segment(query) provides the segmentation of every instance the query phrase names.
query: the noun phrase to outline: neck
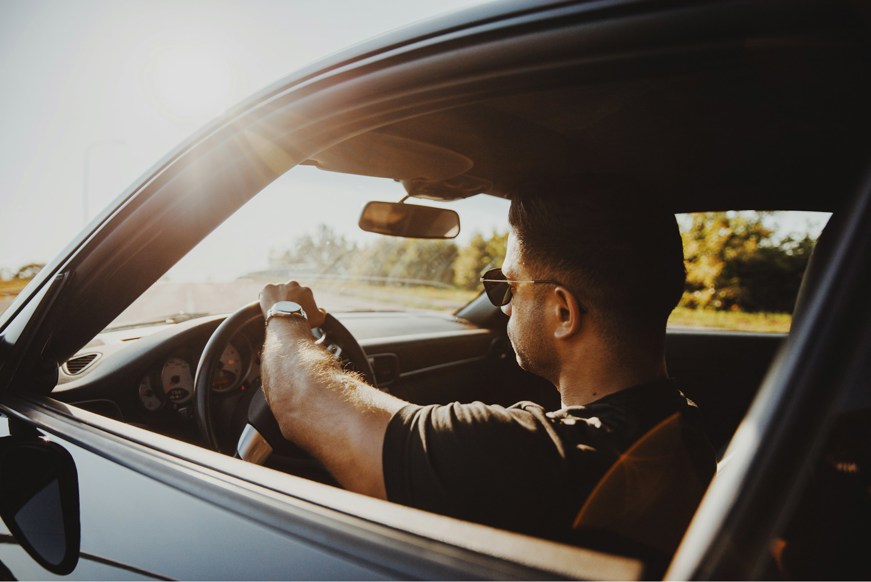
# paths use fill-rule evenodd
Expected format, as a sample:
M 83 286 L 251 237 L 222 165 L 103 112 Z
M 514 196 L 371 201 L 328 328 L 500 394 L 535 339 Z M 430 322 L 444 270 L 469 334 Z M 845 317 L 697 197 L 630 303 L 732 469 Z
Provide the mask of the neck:
M 661 379 L 667 378 L 667 371 L 663 349 L 645 350 L 615 350 L 612 346 L 602 349 L 577 350 L 572 353 L 573 358 L 566 359 L 560 369 L 556 384 L 561 396 L 562 406 L 584 405 L 627 388 Z

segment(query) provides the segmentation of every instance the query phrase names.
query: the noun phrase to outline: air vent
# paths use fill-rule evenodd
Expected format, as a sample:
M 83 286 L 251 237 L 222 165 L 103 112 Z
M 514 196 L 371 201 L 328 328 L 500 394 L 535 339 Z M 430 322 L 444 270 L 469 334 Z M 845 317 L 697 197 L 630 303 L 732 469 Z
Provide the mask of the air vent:
M 70 375 L 76 375 L 82 373 L 87 368 L 99 357 L 99 353 L 89 353 L 74 357 L 67 361 L 64 365 L 65 372 Z

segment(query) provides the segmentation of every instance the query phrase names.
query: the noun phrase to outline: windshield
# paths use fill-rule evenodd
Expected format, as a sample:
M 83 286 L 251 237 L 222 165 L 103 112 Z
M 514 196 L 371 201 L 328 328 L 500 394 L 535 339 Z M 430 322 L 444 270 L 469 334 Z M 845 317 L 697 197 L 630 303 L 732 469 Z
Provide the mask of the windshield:
M 452 313 L 480 293 L 479 274 L 488 266 L 501 264 L 507 235 L 508 201 L 484 194 L 446 204 L 413 199 L 410 203 L 446 207 L 460 213 L 462 233 L 454 240 L 409 239 L 366 233 L 356 225 L 363 207 L 370 200 L 398 201 L 406 194 L 400 184 L 392 180 L 331 173 L 304 166 L 296 168 L 275 181 L 206 238 L 125 311 L 108 328 L 142 324 L 171 323 L 198 316 L 231 312 L 255 300 L 264 285 L 293 279 L 314 289 L 318 304 L 330 311 L 419 310 Z
M 413 310 L 453 313 L 480 293 L 479 275 L 489 267 L 501 265 L 506 245 L 508 201 L 484 194 L 446 204 L 416 200 L 412 203 L 446 207 L 460 213 L 462 233 L 454 240 L 403 239 L 364 232 L 356 225 L 363 207 L 369 200 L 398 201 L 405 195 L 403 187 L 392 180 L 326 172 L 303 165 L 277 179 L 206 238 L 127 309 L 107 329 L 177 323 L 205 315 L 229 313 L 255 300 L 264 285 L 293 279 L 312 288 L 320 305 L 332 312 Z M 687 268 L 687 290 L 669 322 L 672 328 L 702 328 L 781 333 L 789 331 L 792 307 L 814 242 L 829 214 L 802 212 L 712 212 L 678 216 Z M 0 276 L 0 311 L 6 308 L 42 265 L 29 263 Z

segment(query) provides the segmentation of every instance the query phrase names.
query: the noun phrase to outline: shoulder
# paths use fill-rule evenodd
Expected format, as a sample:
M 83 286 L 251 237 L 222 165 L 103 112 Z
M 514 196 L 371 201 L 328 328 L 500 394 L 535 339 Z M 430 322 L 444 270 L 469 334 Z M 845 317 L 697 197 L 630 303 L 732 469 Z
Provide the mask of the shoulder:
M 627 388 L 585 405 L 568 407 L 547 414 L 565 440 L 580 442 L 592 440 L 606 451 L 621 452 L 661 422 L 677 413 L 685 420 L 695 422 L 697 418 L 697 406 L 683 395 L 676 384 L 670 380 L 660 380 Z
M 459 434 L 482 431 L 489 432 L 539 431 L 550 423 L 545 409 L 540 405 L 530 402 L 522 402 L 509 407 L 485 404 L 481 402 L 463 403 L 456 402 L 445 405 L 431 405 L 425 406 L 409 405 L 402 408 L 393 415 L 388 427 L 388 434 L 400 431 L 424 431 L 434 435 L 441 432 Z

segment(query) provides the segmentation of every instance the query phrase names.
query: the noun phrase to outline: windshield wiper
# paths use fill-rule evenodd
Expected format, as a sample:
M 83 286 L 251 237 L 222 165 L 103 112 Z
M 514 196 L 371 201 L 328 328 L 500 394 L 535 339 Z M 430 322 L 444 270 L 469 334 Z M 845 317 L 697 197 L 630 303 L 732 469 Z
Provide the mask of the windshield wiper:
M 203 312 L 188 313 L 186 312 L 180 312 L 145 321 L 127 324 L 123 324 L 106 328 L 104 331 L 117 331 L 158 325 L 175 324 L 210 315 L 209 313 Z

